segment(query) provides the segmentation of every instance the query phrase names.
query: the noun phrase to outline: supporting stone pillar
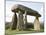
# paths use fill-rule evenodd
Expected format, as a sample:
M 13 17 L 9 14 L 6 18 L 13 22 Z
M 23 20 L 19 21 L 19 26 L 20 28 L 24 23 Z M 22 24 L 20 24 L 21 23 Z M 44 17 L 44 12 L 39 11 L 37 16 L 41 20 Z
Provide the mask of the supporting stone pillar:
M 40 31 L 40 25 L 39 18 L 37 16 L 34 22 L 34 30 L 39 31 Z
M 26 29 L 27 21 L 27 12 L 25 10 L 24 21 L 24 29 Z
M 16 13 L 15 13 L 12 19 L 12 30 L 15 30 L 17 27 L 17 17 Z
M 18 17 L 17 29 L 19 30 L 23 30 L 23 15 L 21 11 L 19 11 L 18 14 L 19 14 Z

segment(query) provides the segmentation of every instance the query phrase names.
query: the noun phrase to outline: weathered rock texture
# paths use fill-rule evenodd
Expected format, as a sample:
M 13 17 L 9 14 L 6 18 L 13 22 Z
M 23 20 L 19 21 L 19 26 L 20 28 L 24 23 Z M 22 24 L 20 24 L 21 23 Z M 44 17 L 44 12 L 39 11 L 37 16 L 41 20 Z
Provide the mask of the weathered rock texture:
M 16 29 L 17 27 L 17 17 L 16 13 L 15 13 L 12 20 L 13 25 L 12 26 L 12 30 Z
M 39 18 L 37 16 L 34 22 L 34 30 L 39 31 L 40 31 L 40 25 Z

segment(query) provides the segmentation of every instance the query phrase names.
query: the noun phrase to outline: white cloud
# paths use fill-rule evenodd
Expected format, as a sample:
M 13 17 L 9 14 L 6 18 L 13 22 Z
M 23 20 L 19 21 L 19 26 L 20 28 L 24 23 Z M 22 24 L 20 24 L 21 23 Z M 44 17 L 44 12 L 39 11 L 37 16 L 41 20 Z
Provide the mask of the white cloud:
M 30 22 L 28 23 L 32 22 L 33 23 L 35 19 L 35 17 L 33 16 L 29 16 L 28 14 L 27 18 L 27 22 Z

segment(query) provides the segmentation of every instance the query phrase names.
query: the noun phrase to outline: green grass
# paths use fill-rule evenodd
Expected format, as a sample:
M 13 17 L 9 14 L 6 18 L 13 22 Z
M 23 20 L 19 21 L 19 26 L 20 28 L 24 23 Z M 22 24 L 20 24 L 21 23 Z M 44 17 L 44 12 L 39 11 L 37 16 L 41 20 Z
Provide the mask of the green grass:
M 9 29 L 5 31 L 5 34 L 8 35 L 12 35 L 16 34 L 16 30 L 13 30 L 13 31 Z
M 23 31 L 19 31 L 15 30 L 7 29 L 5 33 L 7 35 L 12 35 L 21 34 L 32 33 L 39 33 L 35 31 L 33 30 L 35 29 L 26 29 L 25 31 L 21 30 Z M 44 32 L 44 29 L 42 29 L 38 32 Z

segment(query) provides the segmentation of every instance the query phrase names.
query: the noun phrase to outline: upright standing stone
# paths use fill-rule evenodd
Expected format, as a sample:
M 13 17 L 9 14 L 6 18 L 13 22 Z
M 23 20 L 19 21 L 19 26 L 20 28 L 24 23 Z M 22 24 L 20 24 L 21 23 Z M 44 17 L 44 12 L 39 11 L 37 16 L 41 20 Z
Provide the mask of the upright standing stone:
M 23 15 L 21 11 L 19 11 L 18 14 L 19 14 L 18 17 L 17 29 L 19 30 L 23 30 Z
M 25 11 L 24 20 L 24 29 L 26 29 L 27 21 L 27 11 Z
M 12 22 L 13 23 L 12 26 L 12 30 L 15 30 L 17 27 L 17 17 L 16 12 L 13 17 Z
M 37 16 L 34 22 L 34 30 L 39 31 L 40 31 L 40 25 L 39 18 Z

